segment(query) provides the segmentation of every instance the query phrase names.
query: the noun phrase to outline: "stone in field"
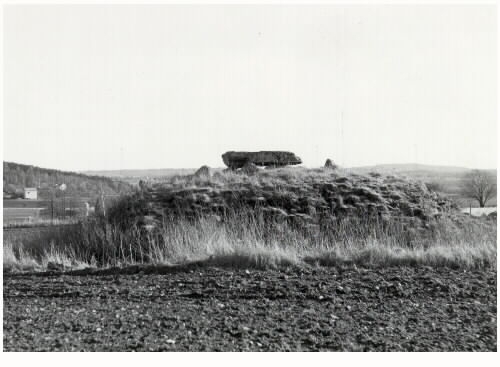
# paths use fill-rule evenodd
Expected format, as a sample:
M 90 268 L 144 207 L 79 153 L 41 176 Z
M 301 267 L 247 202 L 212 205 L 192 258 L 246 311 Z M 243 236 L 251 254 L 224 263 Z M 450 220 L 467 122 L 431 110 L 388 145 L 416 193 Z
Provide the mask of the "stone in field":
M 327 159 L 325 163 L 324 167 L 328 169 L 332 169 L 333 170 L 338 168 L 338 167 L 331 159 Z
M 200 167 L 194 174 L 195 177 L 200 178 L 209 178 L 210 176 L 210 169 L 208 166 L 204 165 L 205 166 Z

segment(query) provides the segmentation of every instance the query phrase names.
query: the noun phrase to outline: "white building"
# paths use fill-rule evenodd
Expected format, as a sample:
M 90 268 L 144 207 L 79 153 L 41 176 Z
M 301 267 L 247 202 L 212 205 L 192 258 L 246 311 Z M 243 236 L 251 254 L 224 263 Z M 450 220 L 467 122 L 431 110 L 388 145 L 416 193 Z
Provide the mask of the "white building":
M 24 198 L 26 199 L 37 200 L 37 189 L 35 188 L 24 188 Z

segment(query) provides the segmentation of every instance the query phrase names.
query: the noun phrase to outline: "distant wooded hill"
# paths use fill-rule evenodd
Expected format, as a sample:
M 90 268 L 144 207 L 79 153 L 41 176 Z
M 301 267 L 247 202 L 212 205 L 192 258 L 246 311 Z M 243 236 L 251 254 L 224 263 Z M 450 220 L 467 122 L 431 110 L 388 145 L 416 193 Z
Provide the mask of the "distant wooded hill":
M 99 196 L 102 190 L 105 195 L 117 195 L 131 190 L 131 186 L 127 183 L 112 178 L 94 175 L 87 175 L 80 173 L 62 171 L 9 162 L 3 162 L 3 190 L 5 194 L 21 196 L 25 187 L 34 187 L 38 188 L 38 199 L 49 199 L 52 191 L 57 197 L 63 194 L 60 190 L 53 190 L 56 185 L 66 184 L 65 196 L 82 197 L 93 198 Z
M 198 169 L 196 168 L 167 168 L 163 169 L 131 169 L 119 170 L 87 171 L 81 172 L 85 174 L 104 176 L 112 178 L 119 179 L 132 185 L 137 185 L 140 180 L 163 179 L 167 179 L 173 176 L 181 175 L 182 176 L 192 174 Z M 212 169 L 212 172 L 224 170 L 222 168 L 218 168 L 216 169 Z
M 84 171 L 81 173 L 88 175 L 95 175 L 120 178 L 125 177 L 136 177 L 140 178 L 151 177 L 157 177 L 179 175 L 193 174 L 198 168 L 164 168 L 162 169 L 136 169 L 114 170 L 90 171 Z

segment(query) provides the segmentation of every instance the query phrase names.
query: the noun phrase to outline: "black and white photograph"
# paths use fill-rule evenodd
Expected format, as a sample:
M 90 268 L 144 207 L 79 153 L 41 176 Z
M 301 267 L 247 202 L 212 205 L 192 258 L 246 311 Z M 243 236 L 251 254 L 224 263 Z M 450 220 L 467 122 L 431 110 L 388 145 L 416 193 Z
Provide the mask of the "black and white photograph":
M 3 352 L 497 352 L 497 222 L 498 2 L 300 3 L 70 3 L 2 3 L 1 95 L 3 160 L 3 283 Z M 239 354 L 231 365 L 240 366 L 245 357 Z

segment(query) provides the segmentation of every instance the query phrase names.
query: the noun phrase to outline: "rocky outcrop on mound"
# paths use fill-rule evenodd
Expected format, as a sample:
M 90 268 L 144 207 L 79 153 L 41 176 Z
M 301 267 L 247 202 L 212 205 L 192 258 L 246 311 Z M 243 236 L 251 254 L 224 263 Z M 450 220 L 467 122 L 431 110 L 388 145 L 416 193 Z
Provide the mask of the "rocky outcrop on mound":
M 257 166 L 268 166 L 281 167 L 289 165 L 296 165 L 302 163 L 301 159 L 291 152 L 281 151 L 271 151 L 249 152 L 242 152 L 230 151 L 223 154 L 222 157 L 224 164 L 231 169 L 236 169 L 244 167 L 247 164 L 251 163 Z
M 348 216 L 373 217 L 405 221 L 416 227 L 424 226 L 430 221 L 455 208 L 450 201 L 427 189 L 424 184 L 392 176 L 371 176 L 347 175 L 328 170 L 301 170 L 298 176 L 284 169 L 268 171 L 259 171 L 252 176 L 235 175 L 230 172 L 219 174 L 197 186 L 190 182 L 172 182 L 154 185 L 148 190 L 140 193 L 140 198 L 130 198 L 125 208 L 134 208 L 133 212 L 139 223 L 146 224 L 144 218 L 148 218 L 148 226 L 152 217 L 160 222 L 163 216 L 180 215 L 191 217 L 214 214 L 220 216 L 243 209 L 261 213 L 267 216 L 284 220 L 315 225 L 325 220 L 333 220 Z M 131 202 L 137 203 L 134 207 Z
M 207 166 L 205 165 L 201 167 L 194 173 L 194 177 L 201 178 L 208 178 L 211 176 L 210 172 L 210 168 Z
M 338 167 L 331 159 L 327 159 L 325 163 L 324 168 L 331 169 L 337 169 Z

